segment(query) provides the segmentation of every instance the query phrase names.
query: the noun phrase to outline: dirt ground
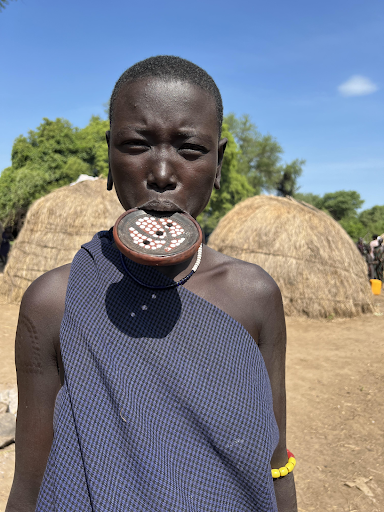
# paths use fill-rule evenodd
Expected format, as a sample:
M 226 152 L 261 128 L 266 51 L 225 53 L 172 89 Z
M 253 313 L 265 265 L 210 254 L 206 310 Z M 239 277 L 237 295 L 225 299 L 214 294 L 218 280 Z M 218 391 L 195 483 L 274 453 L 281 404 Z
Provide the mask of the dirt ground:
M 293 318 L 287 318 L 288 336 L 287 370 L 288 446 L 298 459 L 295 471 L 299 512 L 384 512 L 384 459 L 383 455 L 384 435 L 384 405 L 382 389 L 384 382 L 384 296 L 375 297 L 377 313 L 353 319 L 331 320 L 322 321 Z M 15 385 L 15 376 L 13 347 L 18 311 L 16 306 L 0 305 L 0 392 Z M 0 451 L 0 512 L 4 511 L 12 480 L 14 460 L 14 444 Z

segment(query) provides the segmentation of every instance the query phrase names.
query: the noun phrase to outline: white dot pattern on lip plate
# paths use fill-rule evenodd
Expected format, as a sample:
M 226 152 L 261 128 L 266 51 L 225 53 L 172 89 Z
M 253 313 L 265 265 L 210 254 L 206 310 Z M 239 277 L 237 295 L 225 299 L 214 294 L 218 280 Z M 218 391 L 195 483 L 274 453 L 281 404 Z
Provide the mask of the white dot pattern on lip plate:
M 165 218 L 157 219 L 153 217 L 144 216 L 135 221 L 137 228 L 131 227 L 129 228 L 129 232 L 134 244 L 143 247 L 147 250 L 154 250 L 164 248 L 164 251 L 169 252 L 181 245 L 186 239 L 186 238 L 182 236 L 185 232 L 182 226 L 170 219 Z

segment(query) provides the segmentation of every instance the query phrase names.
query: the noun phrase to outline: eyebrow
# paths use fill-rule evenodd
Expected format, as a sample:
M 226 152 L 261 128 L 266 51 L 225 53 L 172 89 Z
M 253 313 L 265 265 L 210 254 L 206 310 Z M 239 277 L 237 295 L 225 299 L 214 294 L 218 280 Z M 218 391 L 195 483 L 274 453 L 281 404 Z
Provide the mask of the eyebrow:
M 125 136 L 128 131 L 133 131 L 141 135 L 148 135 L 153 131 L 145 127 L 133 126 L 127 126 L 116 132 L 116 136 Z M 200 137 L 206 138 L 208 134 L 199 134 L 195 131 L 191 129 L 180 129 L 177 133 L 178 136 L 185 139 L 196 137 L 202 138 Z
M 179 130 L 177 134 L 178 136 L 186 138 L 190 138 L 197 137 L 199 136 L 197 132 L 195 131 L 186 131 L 188 130 L 182 131 L 184 130 Z

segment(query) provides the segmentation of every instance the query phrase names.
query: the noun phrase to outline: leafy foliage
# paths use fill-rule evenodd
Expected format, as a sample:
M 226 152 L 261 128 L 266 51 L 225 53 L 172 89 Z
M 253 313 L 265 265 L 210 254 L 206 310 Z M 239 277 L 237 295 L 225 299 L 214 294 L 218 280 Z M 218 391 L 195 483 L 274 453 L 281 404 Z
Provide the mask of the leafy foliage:
M 294 194 L 295 199 L 305 202 L 314 206 L 319 209 L 322 209 L 323 205 L 322 201 L 322 197 L 318 195 L 310 193 L 298 193 Z
M 339 221 L 343 219 L 356 217 L 357 211 L 364 203 L 359 193 L 355 191 L 342 191 L 325 194 L 322 199 L 323 203 L 323 208 L 329 212 L 335 220 Z
M 358 213 L 358 209 L 360 209 L 364 202 L 358 192 L 354 191 L 345 191 L 344 190 L 326 194 L 322 197 L 318 195 L 307 193 L 309 194 L 296 193 L 294 197 L 310 204 L 329 213 L 334 219 L 338 221 L 351 237 L 356 241 L 361 237 L 369 240 L 372 234 L 380 234 L 384 233 L 384 206 L 376 206 Z
M 92 169 L 94 175 L 107 176 L 108 174 L 108 149 L 105 136 L 105 132 L 109 129 L 109 121 L 100 119 L 98 116 L 92 116 L 89 124 L 83 129 L 78 132 L 78 139 L 85 154 L 84 160 Z
M 384 205 L 379 206 L 377 205 L 369 209 L 362 211 L 359 216 L 359 220 L 369 233 L 369 235 L 376 234 L 380 235 L 384 233 Z
M 365 237 L 368 233 L 366 227 L 360 222 L 358 218 L 354 217 L 350 217 L 348 218 L 344 218 L 339 221 L 341 225 L 354 241 L 357 241 L 361 237 Z
M 59 119 L 54 121 L 44 118 L 42 123 L 38 127 L 36 131 L 32 130 L 29 131 L 28 137 L 20 136 L 15 140 L 12 150 L 12 167 L 16 170 L 26 166 L 36 166 L 48 170 L 53 173 L 67 162 L 68 158 L 75 155 L 79 150 L 76 139 L 76 131 L 67 120 Z
M 67 120 L 59 119 L 52 121 L 45 117 L 36 130 L 31 130 L 26 137 L 20 135 L 15 141 L 12 150 L 12 166 L 4 170 L 0 176 L 0 219 L 5 224 L 14 223 L 20 210 L 26 211 L 33 201 L 54 189 L 75 181 L 80 174 L 99 175 L 106 175 L 108 171 L 108 152 L 105 140 L 105 132 L 108 128 L 108 122 L 96 117 L 92 117 L 89 124 L 82 130 L 73 127 Z
M 228 139 L 223 161 L 222 170 L 220 191 L 214 190 L 208 204 L 203 213 L 198 216 L 198 221 L 206 234 L 210 234 L 216 226 L 219 221 L 234 205 L 250 196 L 254 195 L 254 190 L 247 180 L 245 176 L 240 173 L 238 169 L 239 161 L 239 150 L 234 138 L 230 132 L 227 125 L 223 123 L 222 133 L 222 137 Z
M 345 191 L 343 190 L 331 193 L 326 193 L 323 197 L 309 193 L 307 194 L 297 193 L 293 196 L 297 199 L 301 200 L 329 213 L 335 220 L 339 221 L 347 219 L 356 219 L 358 215 L 357 210 L 361 207 L 364 202 L 358 192 L 354 191 Z
M 289 164 L 282 165 L 281 162 L 283 152 L 282 148 L 275 138 L 270 135 L 262 135 L 246 114 L 238 118 L 232 112 L 224 117 L 224 121 L 228 126 L 229 130 L 233 135 L 240 150 L 238 157 L 238 171 L 245 176 L 255 192 L 255 194 L 259 194 L 263 191 L 269 191 L 278 190 L 279 195 L 291 195 L 297 191 L 297 179 L 302 173 L 302 167 L 306 161 L 297 159 Z

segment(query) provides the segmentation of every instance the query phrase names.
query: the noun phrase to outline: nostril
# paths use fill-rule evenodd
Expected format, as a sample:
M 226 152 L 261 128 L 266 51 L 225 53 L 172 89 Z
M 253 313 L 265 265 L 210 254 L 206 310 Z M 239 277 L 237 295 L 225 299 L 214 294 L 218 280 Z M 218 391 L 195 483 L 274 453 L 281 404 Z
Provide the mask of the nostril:
M 155 191 L 160 193 L 171 190 L 175 190 L 176 188 L 176 184 L 170 184 L 163 187 L 162 187 L 155 183 L 148 183 L 147 188 Z
M 147 187 L 150 189 L 160 193 L 167 191 L 176 190 L 177 181 L 172 164 L 168 164 L 160 159 L 160 161 L 154 162 L 153 167 L 149 173 L 147 177 Z

